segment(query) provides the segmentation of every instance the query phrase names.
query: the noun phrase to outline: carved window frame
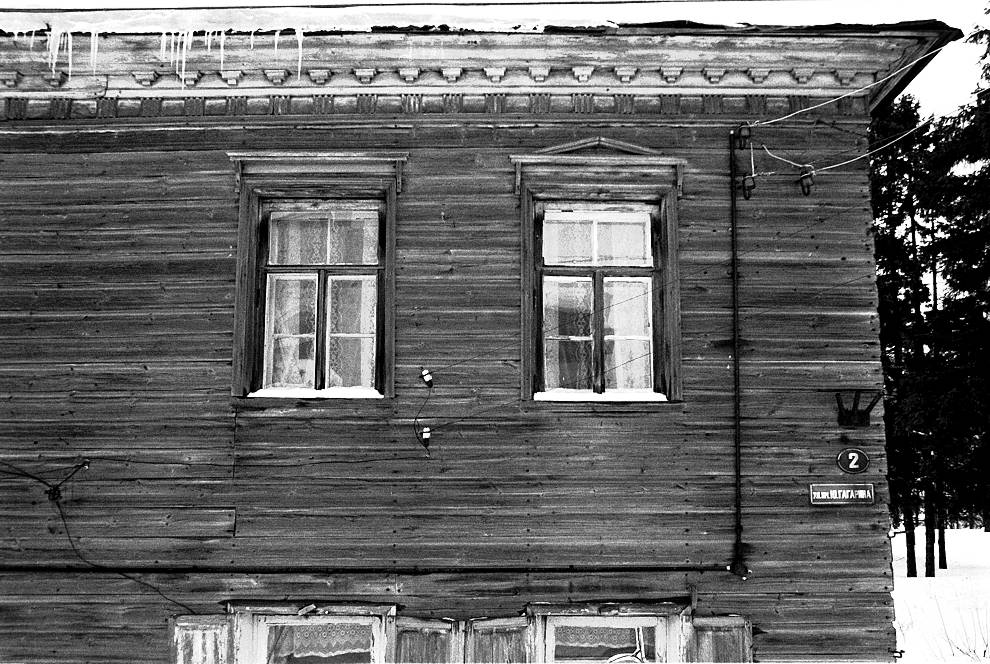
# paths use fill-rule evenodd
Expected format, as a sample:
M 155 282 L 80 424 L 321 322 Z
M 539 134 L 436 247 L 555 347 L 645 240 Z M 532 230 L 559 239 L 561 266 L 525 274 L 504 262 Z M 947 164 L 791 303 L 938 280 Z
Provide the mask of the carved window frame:
M 520 215 L 522 255 L 522 365 L 521 396 L 526 403 L 560 405 L 568 403 L 678 402 L 682 400 L 680 302 L 677 201 L 683 190 L 684 160 L 665 156 L 652 149 L 606 138 L 594 137 L 528 154 L 509 155 L 516 169 L 516 192 L 520 197 Z M 654 362 L 655 370 L 654 393 L 665 397 L 610 399 L 589 391 L 587 397 L 560 401 L 536 398 L 540 384 L 539 345 L 543 343 L 538 323 L 543 312 L 535 310 L 540 301 L 537 257 L 540 207 L 548 202 L 625 203 L 653 206 L 658 210 L 655 231 L 659 254 L 655 257 L 662 270 L 658 292 L 653 292 L 655 331 Z M 600 152 L 585 153 L 589 149 L 605 150 Z
M 394 397 L 394 340 L 395 220 L 396 198 L 401 190 L 403 167 L 408 154 L 397 152 L 229 152 L 234 165 L 239 199 L 239 217 L 232 383 L 231 392 L 235 398 L 247 397 L 260 390 L 263 368 L 260 359 L 264 351 L 263 271 L 264 211 L 266 203 L 307 199 L 378 202 L 382 206 L 383 217 L 380 229 L 381 265 L 377 308 L 376 393 L 367 395 L 387 398 Z M 315 389 L 303 392 L 286 392 L 285 396 L 265 393 L 264 398 L 277 400 L 307 398 L 327 401 L 350 400 L 356 394 L 343 392 L 339 394 Z

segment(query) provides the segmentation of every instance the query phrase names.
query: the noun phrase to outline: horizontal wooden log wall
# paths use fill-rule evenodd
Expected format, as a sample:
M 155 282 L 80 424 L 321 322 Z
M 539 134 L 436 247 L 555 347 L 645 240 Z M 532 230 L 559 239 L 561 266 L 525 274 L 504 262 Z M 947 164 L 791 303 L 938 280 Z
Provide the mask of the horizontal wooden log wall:
M 225 599 L 397 602 L 419 616 L 511 615 L 531 601 L 644 600 L 697 595 L 698 613 L 739 613 L 753 619 L 757 659 L 886 659 L 893 640 L 881 417 L 867 430 L 837 426 L 834 390 L 879 387 L 876 298 L 865 163 L 822 173 L 811 196 L 802 198 L 789 167 L 759 156 L 757 168 L 786 174 L 760 180 L 752 200 L 739 202 L 744 539 L 751 578 L 689 568 L 727 565 L 733 547 L 732 344 L 727 134 L 739 117 L 669 119 L 458 121 L 325 121 L 298 131 L 286 122 L 181 126 L 158 132 L 138 124 L 42 133 L 29 126 L 6 135 L 0 163 L 0 459 L 54 481 L 83 456 L 92 464 L 64 486 L 68 529 L 82 555 L 99 565 L 131 572 L 199 612 L 217 612 Z M 520 403 L 520 222 L 509 155 L 597 135 L 649 146 L 688 162 L 679 205 L 684 403 L 636 405 Z M 373 149 L 409 151 L 397 212 L 395 399 L 383 402 L 283 403 L 230 398 L 237 204 L 228 149 Z M 33 662 L 165 662 L 166 619 L 184 610 L 132 581 L 81 563 L 69 545 L 65 526 L 37 482 L 3 475 L 0 492 L 0 659 Z M 862 149 L 866 118 L 841 116 L 831 129 L 806 117 L 756 130 L 756 140 L 793 160 L 832 163 L 842 151 Z M 811 508 L 808 483 L 845 481 L 833 463 L 839 448 L 853 444 L 868 451 L 875 463 L 860 480 L 877 483 L 880 502 L 874 507 Z M 439 427 L 429 459 L 418 445 L 411 425 L 426 393 L 418 378 L 420 365 L 434 369 L 437 386 L 421 417 Z

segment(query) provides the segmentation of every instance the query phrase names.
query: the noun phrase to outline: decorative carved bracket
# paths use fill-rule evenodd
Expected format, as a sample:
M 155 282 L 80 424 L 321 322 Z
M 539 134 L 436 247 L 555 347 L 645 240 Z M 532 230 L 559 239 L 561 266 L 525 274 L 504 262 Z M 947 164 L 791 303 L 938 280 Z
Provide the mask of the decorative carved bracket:
M 754 83 L 760 84 L 769 76 L 770 70 L 766 68 L 751 68 L 747 70 L 747 74 Z
M 184 87 L 194 87 L 202 76 L 202 72 L 195 70 L 188 70 L 185 72 L 180 74 L 180 79 Z
M 243 76 L 243 72 L 240 70 L 225 70 L 218 72 L 220 78 L 224 80 L 228 86 L 237 86 L 241 77 Z
M 44 79 L 53 87 L 61 87 L 66 81 L 68 77 L 66 73 L 60 70 L 56 71 L 45 74 Z
M 265 69 L 264 72 L 265 77 L 274 85 L 282 85 L 287 79 L 290 73 L 287 69 Z
M 420 69 L 413 67 L 398 68 L 398 75 L 407 83 L 414 83 L 420 74 Z
M 793 68 L 792 73 L 796 81 L 801 84 L 805 84 L 809 82 L 811 78 L 814 74 L 814 70 L 810 68 Z
M 726 68 L 719 68 L 707 67 L 703 70 L 703 74 L 708 81 L 713 84 L 717 84 L 726 73 Z
M 353 70 L 355 75 L 361 83 L 366 84 L 370 83 L 376 75 L 377 71 L 375 68 L 357 68 Z
M 505 75 L 506 71 L 506 67 L 484 67 L 484 73 L 492 83 L 499 83 Z
M 683 72 L 683 67 L 678 67 L 667 66 L 659 68 L 661 75 L 667 83 L 675 83 L 681 76 Z
M 529 69 L 529 75 L 535 82 L 539 83 L 543 82 L 548 78 L 550 70 L 550 66 L 531 66 Z
M 626 66 L 621 66 L 619 67 L 615 67 L 614 71 L 622 83 L 630 83 L 638 71 L 638 67 Z
M 134 71 L 132 74 L 136 81 L 141 85 L 145 87 L 149 87 L 155 83 L 159 77 L 159 72 L 152 70 L 144 70 L 142 71 Z
M 331 78 L 331 73 L 329 69 L 311 69 L 307 71 L 308 76 L 313 83 L 317 85 L 323 85 Z
M 462 74 L 464 70 L 460 67 L 448 67 L 441 69 L 441 74 L 448 83 L 455 83 Z
M 574 76 L 579 82 L 584 83 L 588 82 L 594 70 L 594 66 L 576 66 L 571 68 Z
M 11 88 L 16 87 L 21 77 L 22 77 L 19 71 L 0 71 L 0 82 L 2 82 L 4 86 Z
M 870 413 L 882 397 L 882 391 L 876 391 L 874 395 L 865 408 L 860 408 L 860 402 L 862 394 L 865 390 L 856 389 L 853 394 L 852 405 L 848 408 L 845 407 L 842 392 L 836 392 L 835 397 L 838 409 L 837 416 L 837 421 L 839 426 L 848 427 L 866 427 L 870 425 Z
M 848 86 L 851 84 L 857 73 L 855 70 L 836 70 L 835 75 L 840 84 L 844 86 Z

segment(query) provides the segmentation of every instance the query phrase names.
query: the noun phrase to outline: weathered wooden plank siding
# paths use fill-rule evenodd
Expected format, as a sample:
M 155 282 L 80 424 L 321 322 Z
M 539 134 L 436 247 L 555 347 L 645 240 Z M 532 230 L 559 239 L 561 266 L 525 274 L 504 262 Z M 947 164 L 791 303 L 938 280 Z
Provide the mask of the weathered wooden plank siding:
M 870 430 L 843 430 L 836 424 L 834 390 L 877 387 L 880 382 L 867 183 L 861 163 L 821 175 L 811 197 L 802 197 L 790 176 L 761 180 L 752 200 L 740 203 L 744 535 L 752 576 L 745 581 L 725 573 L 635 571 L 635 567 L 726 565 L 733 543 L 732 344 L 727 133 L 738 121 L 685 116 L 673 125 L 644 119 L 609 123 L 403 120 L 388 126 L 340 122 L 296 128 L 280 123 L 145 132 L 125 125 L 112 132 L 10 135 L 0 162 L 0 458 L 52 479 L 82 456 L 92 465 L 66 485 L 65 510 L 75 543 L 89 561 L 128 569 L 199 612 L 217 612 L 221 600 L 266 597 L 400 603 L 417 616 L 469 616 L 516 613 L 527 602 L 668 598 L 698 592 L 698 611 L 744 613 L 760 630 L 754 637 L 758 660 L 806 658 L 884 659 L 892 642 L 889 553 L 884 505 L 826 510 L 808 506 L 808 483 L 841 480 L 834 456 L 847 443 L 866 449 L 875 461 L 862 480 L 882 486 L 885 467 L 878 412 Z M 520 403 L 520 219 L 508 154 L 600 134 L 652 147 L 686 160 L 685 191 L 679 202 L 684 403 L 641 405 Z M 233 173 L 224 149 L 401 149 L 410 153 L 396 212 L 396 399 L 385 402 L 308 404 L 233 401 L 230 395 L 237 210 Z M 166 617 L 184 610 L 126 579 L 87 568 L 74 555 L 59 517 L 36 482 L 5 476 L 0 496 L 0 656 L 21 661 L 165 661 Z M 820 159 L 857 146 L 849 132 L 798 122 L 764 128 L 764 140 L 788 158 Z M 419 366 L 433 368 L 437 387 L 420 416 L 438 429 L 429 458 L 413 436 L 413 417 L 424 401 Z M 865 119 L 851 117 L 842 128 L 864 131 Z M 41 575 L 25 571 L 47 565 L 70 568 Z M 595 565 L 629 569 L 595 574 Z

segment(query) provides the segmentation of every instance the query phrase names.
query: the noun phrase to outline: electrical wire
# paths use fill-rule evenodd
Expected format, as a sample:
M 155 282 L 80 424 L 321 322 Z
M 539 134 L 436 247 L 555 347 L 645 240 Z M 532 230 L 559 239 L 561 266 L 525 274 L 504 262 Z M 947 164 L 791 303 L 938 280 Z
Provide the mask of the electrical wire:
M 932 123 L 935 118 L 931 118 L 908 130 L 896 138 L 881 146 L 856 157 L 839 163 L 815 169 L 819 173 L 840 167 L 868 157 L 881 151 L 897 143 L 916 131 Z
M 95 562 L 90 560 L 79 551 L 70 532 L 68 520 L 60 500 L 53 500 L 62 523 L 65 534 L 72 551 L 79 560 L 93 568 L 115 574 L 151 590 L 169 602 L 183 609 L 192 614 L 198 613 L 189 606 L 167 595 L 158 587 L 135 576 Z
M 750 123 L 750 127 L 763 126 L 777 123 L 823 107 L 868 90 L 889 80 L 904 71 L 914 66 L 923 60 L 932 57 L 950 45 L 951 41 L 936 48 L 895 70 L 889 74 L 873 82 L 838 96 L 769 120 L 760 120 Z M 967 39 L 979 31 L 973 31 L 963 39 Z
M 153 591 L 171 603 L 176 605 L 193 614 L 198 613 L 187 605 L 166 595 L 156 586 L 132 575 L 102 564 L 93 561 L 84 556 L 78 548 L 71 533 L 67 517 L 62 504 L 62 496 L 60 488 L 67 482 L 73 478 L 78 471 L 89 467 L 89 460 L 73 465 L 71 473 L 56 484 L 52 484 L 45 480 L 9 462 L 0 461 L 4 465 L 17 472 L 1 471 L 9 475 L 19 476 L 38 482 L 46 487 L 46 495 L 55 506 L 61 521 L 66 538 L 74 555 L 82 562 L 95 569 L 118 575 Z

